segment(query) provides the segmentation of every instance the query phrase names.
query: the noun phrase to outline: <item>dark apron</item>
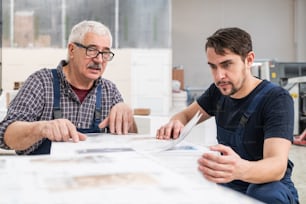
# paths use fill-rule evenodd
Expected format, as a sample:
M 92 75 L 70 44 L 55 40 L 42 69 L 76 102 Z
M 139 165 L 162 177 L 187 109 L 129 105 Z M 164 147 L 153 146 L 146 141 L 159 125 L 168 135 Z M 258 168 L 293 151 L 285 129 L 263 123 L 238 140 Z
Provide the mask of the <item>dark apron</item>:
M 76 130 L 82 133 L 99 133 L 102 131 L 101 130 L 98 126 L 101 121 L 101 117 L 102 111 L 101 102 L 102 90 L 101 85 L 100 83 L 97 87 L 96 96 L 96 101 L 94 117 L 92 123 L 91 127 L 88 129 L 78 129 Z M 53 113 L 53 119 L 57 119 L 62 118 L 62 113 L 60 107 L 60 84 L 58 75 L 56 69 L 52 69 L 53 79 L 53 90 L 54 94 Z M 32 152 L 31 151 L 30 155 L 49 154 L 50 154 L 51 144 L 52 143 L 49 139 L 45 138 L 41 145 L 36 149 Z M 108 132 L 108 129 L 106 129 L 106 132 Z
M 243 113 L 238 126 L 235 131 L 227 130 L 217 125 L 217 137 L 218 143 L 231 147 L 241 158 L 248 160 L 254 160 L 254 158 L 258 158 L 262 155 L 250 155 L 245 146 L 248 144 L 254 143 L 257 141 L 252 141 L 248 138 L 244 138 L 245 127 L 247 123 L 249 118 L 255 111 L 258 105 L 266 93 L 277 85 L 269 83 L 261 90 L 259 92 L 250 103 L 245 113 Z M 245 192 L 248 186 L 248 183 L 238 180 L 236 180 L 226 184 L 221 184 L 230 187 L 241 192 Z

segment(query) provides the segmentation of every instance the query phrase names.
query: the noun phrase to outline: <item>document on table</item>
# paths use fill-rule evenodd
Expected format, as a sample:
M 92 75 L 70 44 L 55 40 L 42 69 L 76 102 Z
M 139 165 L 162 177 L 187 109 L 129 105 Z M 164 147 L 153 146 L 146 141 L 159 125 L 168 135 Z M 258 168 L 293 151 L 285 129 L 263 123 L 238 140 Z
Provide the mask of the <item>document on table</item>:
M 188 143 L 184 140 L 201 116 L 197 113 L 182 131 L 179 140 L 157 140 L 155 136 L 134 134 L 128 135 L 94 134 L 89 134 L 87 140 L 78 143 L 68 142 L 53 142 L 50 156 L 6 156 L 0 157 L 0 193 L 1 203 L 24 203 L 39 204 L 43 202 L 47 204 L 52 203 L 78 204 L 88 203 L 133 204 L 142 203 L 167 204 L 171 203 L 180 204 L 189 204 L 208 203 L 212 204 L 227 203 L 235 203 L 252 204 L 261 203 L 246 196 L 205 180 L 197 170 L 197 159 L 208 149 Z
M 38 204 L 42 203 L 47 204 L 61 203 L 70 204 L 98 203 L 117 204 L 136 204 L 140 203 L 157 204 L 168 204 L 172 203 L 179 204 L 189 204 L 208 203 L 212 204 L 227 203 L 234 203 L 253 204 L 260 203 L 239 193 L 226 189 L 219 185 L 207 181 L 203 178 L 196 183 L 194 179 L 190 179 L 184 174 L 179 174 L 175 170 L 164 165 L 156 159 L 152 159 L 148 154 L 143 154 L 136 151 L 127 151 L 123 152 L 108 152 L 92 154 L 83 154 L 52 156 L 29 156 L 25 157 L 19 156 L 6 156 L 0 157 L 0 193 L 1 203 L 15 203 L 19 204 L 24 203 Z M 183 165 L 185 161 L 180 155 L 172 155 L 169 159 L 168 163 L 180 160 Z M 191 161 L 185 164 L 186 169 Z M 194 168 L 193 164 L 190 168 Z
M 136 134 L 122 135 L 115 135 L 99 133 L 88 134 L 87 140 L 76 143 L 68 142 L 53 142 L 51 148 L 51 154 L 71 154 L 96 153 L 100 153 L 124 151 L 129 151 L 148 152 L 146 153 L 165 151 L 169 150 L 174 149 L 185 139 L 199 120 L 201 116 L 199 110 L 194 116 L 185 126 L 177 139 L 161 140 L 155 138 L 155 136 L 147 135 Z
M 64 156 L 45 156 L 13 157 L 0 157 L 0 191 L 1 203 L 30 203 L 34 204 L 45 203 L 64 203 L 68 204 L 101 203 L 115 204 L 144 203 L 144 199 L 149 203 L 158 203 L 162 204 L 177 203 L 199 203 L 202 194 L 198 190 L 197 197 L 193 196 L 199 188 L 180 175 L 173 172 L 154 161 L 134 151 L 131 151 L 123 153 L 117 152 L 116 153 Z
M 201 118 L 202 114 L 198 111 L 193 117 L 184 127 L 181 131 L 179 137 L 176 139 L 164 140 L 160 140 L 154 139 L 156 140 L 138 141 L 140 142 L 135 141 L 131 143 L 132 147 L 138 151 L 151 152 L 157 152 L 169 150 L 173 149 L 185 139 L 191 131 L 194 126 L 196 125 L 200 118 Z

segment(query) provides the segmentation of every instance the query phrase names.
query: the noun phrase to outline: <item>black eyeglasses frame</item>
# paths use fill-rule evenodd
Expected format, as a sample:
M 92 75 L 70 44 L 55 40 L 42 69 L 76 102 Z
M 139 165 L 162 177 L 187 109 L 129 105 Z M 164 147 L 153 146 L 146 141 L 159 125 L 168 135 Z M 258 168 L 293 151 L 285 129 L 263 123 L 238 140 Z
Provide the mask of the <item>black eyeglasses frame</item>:
M 96 58 L 100 54 L 102 55 L 102 59 L 107 61 L 111 61 L 113 58 L 115 54 L 113 52 L 109 51 L 100 51 L 97 49 L 91 46 L 86 46 L 82 44 L 77 42 L 73 42 L 77 47 L 84 48 L 86 51 L 86 56 L 92 58 Z M 95 51 L 96 53 L 95 55 L 89 54 L 87 53 L 90 51 Z

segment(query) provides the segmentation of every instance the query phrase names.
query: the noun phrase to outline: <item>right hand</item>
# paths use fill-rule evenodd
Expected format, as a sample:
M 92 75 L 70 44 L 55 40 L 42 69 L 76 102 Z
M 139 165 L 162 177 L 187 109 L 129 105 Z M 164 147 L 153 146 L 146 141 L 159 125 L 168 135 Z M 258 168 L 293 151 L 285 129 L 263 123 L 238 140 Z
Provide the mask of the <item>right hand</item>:
M 66 119 L 54 119 L 56 120 L 46 121 L 41 121 L 40 131 L 42 136 L 52 141 L 67 141 L 72 140 L 73 142 L 77 142 L 86 140 L 87 136 L 77 131 L 76 127 L 68 120 Z
M 109 115 L 99 124 L 99 128 L 104 128 L 108 126 L 110 131 L 110 133 L 115 134 L 121 135 L 122 134 L 128 134 L 129 130 L 131 130 L 134 125 L 134 120 L 132 110 L 128 105 L 122 102 L 120 102 L 113 106 L 110 111 Z
M 177 120 L 173 120 L 171 121 L 170 121 L 166 124 L 162 126 L 157 130 L 156 137 L 158 139 L 167 139 L 165 140 L 172 139 L 176 139 L 178 138 L 180 133 L 184 126 L 184 125 L 181 121 Z

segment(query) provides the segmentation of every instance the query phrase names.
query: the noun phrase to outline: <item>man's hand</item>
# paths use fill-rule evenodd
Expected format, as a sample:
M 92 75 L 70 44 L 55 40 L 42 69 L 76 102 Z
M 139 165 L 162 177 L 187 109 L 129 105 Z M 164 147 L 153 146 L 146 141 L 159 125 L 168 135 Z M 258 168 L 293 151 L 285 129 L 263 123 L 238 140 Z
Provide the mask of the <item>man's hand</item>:
M 227 183 L 240 178 L 240 175 L 244 172 L 240 172 L 240 164 L 246 160 L 243 160 L 229 147 L 223 145 L 219 145 L 221 144 L 210 147 L 210 150 L 215 151 L 222 153 L 222 155 L 218 154 L 210 153 L 204 153 L 200 159 L 198 159 L 198 164 L 199 164 L 198 168 L 199 170 L 207 180 L 217 183 Z
M 54 119 L 56 120 L 46 121 L 42 121 L 40 122 L 41 128 L 40 127 L 41 135 L 42 135 L 52 141 L 69 141 L 71 138 L 73 142 L 77 142 L 81 141 L 86 140 L 87 136 L 77 131 L 76 128 L 69 120 L 65 119 Z
M 104 119 L 99 125 L 99 128 L 104 128 L 108 126 L 111 133 L 116 134 L 126 134 L 130 131 L 128 130 L 133 127 L 134 123 L 133 114 L 132 110 L 129 106 L 124 103 L 119 103 L 112 107 L 110 111 L 109 116 Z
M 178 120 L 172 120 L 165 125 L 161 127 L 157 130 L 156 137 L 158 139 L 172 139 L 170 138 L 176 139 L 178 138 L 180 133 L 184 126 L 182 122 Z

